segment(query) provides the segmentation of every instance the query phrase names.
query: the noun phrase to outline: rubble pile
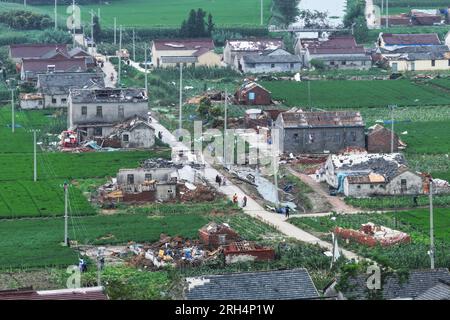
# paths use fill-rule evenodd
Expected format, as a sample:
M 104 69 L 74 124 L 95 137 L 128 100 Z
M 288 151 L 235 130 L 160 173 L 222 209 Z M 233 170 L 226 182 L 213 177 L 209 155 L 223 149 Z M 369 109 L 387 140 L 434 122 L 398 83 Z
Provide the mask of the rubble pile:
M 334 230 L 334 233 L 339 236 L 345 239 L 353 240 L 361 244 L 371 247 L 375 246 L 379 244 L 383 246 L 391 246 L 396 244 L 407 243 L 411 243 L 411 237 L 407 234 L 403 232 L 396 230 L 391 229 L 383 226 L 378 226 L 370 222 L 366 224 L 363 224 L 359 230 L 345 229 L 337 226 Z
M 185 185 L 181 185 L 179 189 L 179 193 L 180 195 L 179 199 L 183 202 L 210 202 L 216 200 L 218 196 L 218 194 L 215 189 L 204 185 L 200 185 L 196 186 L 194 190 L 190 189 Z

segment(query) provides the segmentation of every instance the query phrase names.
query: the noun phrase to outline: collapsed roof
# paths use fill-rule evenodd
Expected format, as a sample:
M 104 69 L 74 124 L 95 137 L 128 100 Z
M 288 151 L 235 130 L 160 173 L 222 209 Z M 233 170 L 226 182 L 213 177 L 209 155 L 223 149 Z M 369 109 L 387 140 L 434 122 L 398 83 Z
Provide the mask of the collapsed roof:
M 145 89 L 139 88 L 115 89 L 117 88 L 105 88 L 101 89 L 71 89 L 70 93 L 73 103 L 91 103 L 100 102 L 104 103 L 131 102 L 146 102 L 148 99 Z
M 364 126 L 364 122 L 360 113 L 361 112 L 345 111 L 336 111 L 314 112 L 309 112 L 301 110 L 294 112 L 285 112 L 280 114 L 281 119 L 285 128 L 301 128 L 324 127 L 359 127 Z

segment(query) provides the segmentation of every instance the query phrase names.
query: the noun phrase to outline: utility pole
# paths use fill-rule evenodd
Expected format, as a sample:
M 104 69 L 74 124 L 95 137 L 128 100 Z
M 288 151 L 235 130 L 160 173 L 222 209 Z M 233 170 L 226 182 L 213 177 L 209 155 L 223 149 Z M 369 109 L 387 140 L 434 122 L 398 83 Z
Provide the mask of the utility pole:
M 389 0 L 386 0 L 386 28 L 390 27 L 389 26 Z
M 182 125 L 182 78 L 183 62 L 180 62 L 179 67 L 180 65 L 180 79 L 179 96 L 179 132 L 180 130 L 179 134 L 181 135 Z
M 14 96 L 14 89 L 11 89 L 11 102 L 12 118 L 12 133 L 16 132 L 15 131 L 15 108 L 14 103 L 15 105 Z
M 224 160 L 223 163 L 225 167 L 228 167 L 227 158 L 227 144 L 226 146 L 227 140 L 227 120 L 228 98 L 228 92 L 226 88 L 225 90 L 225 95 L 224 114 L 224 137 L 223 148 L 224 146 L 223 152 L 223 156 Z
M 311 96 L 310 80 L 308 80 L 308 102 L 310 110 L 311 111 L 312 111 Z
M 73 43 L 73 47 L 75 47 L 75 0 L 73 0 L 72 3 L 72 29 Z
M 263 0 L 261 0 L 261 5 L 260 16 L 260 20 L 261 18 L 260 24 L 263 25 Z
M 26 8 L 27 4 L 26 0 L 24 0 L 24 5 Z
M 390 105 L 389 107 L 391 110 L 391 153 L 394 153 L 394 110 L 396 106 L 397 105 Z
M 117 28 L 116 24 L 117 20 L 115 16 L 114 18 L 114 45 L 118 44 L 117 43 L 116 39 L 116 35 L 117 31 L 116 33 Z
M 145 71 L 145 86 L 146 94 L 148 94 L 148 82 L 147 65 L 147 43 L 145 43 L 145 46 L 144 51 L 145 49 L 144 55 Z
M 97 286 L 101 286 L 101 271 L 103 270 L 104 264 L 104 248 L 102 247 L 98 247 L 97 256 Z
M 133 37 L 132 41 L 133 45 L 133 61 L 137 62 L 136 61 L 135 50 L 135 28 L 133 28 Z
M 67 246 L 68 246 L 68 183 L 66 182 L 64 182 L 64 191 L 65 205 L 65 209 L 64 220 L 65 218 L 64 227 L 64 245 Z
M 91 53 L 95 52 L 94 51 L 94 46 L 93 48 L 94 42 L 94 12 L 95 11 L 91 10 L 91 41 L 92 45 L 91 49 L 92 49 Z
M 54 5 L 54 29 L 57 30 L 57 0 L 55 0 Z
M 272 120 L 271 128 L 272 146 L 272 152 L 273 156 L 272 160 L 273 164 L 274 182 L 275 188 L 275 202 L 277 210 L 279 207 L 279 203 L 278 184 L 278 172 L 277 167 L 278 169 L 278 164 L 277 162 L 278 158 L 277 150 L 273 150 L 273 146 L 275 145 L 273 140 L 274 134 L 274 124 Z
M 122 25 L 120 25 L 119 30 L 119 47 L 118 64 L 118 84 L 120 88 L 121 76 L 121 64 L 122 46 Z
M 38 181 L 37 180 L 37 145 L 36 136 L 36 132 L 40 130 L 33 129 L 32 131 L 33 133 L 33 159 L 34 177 L 34 182 Z
M 433 209 L 433 183 L 434 183 L 433 179 L 430 179 L 430 189 L 429 193 L 430 211 L 430 250 L 429 254 L 430 254 L 431 269 L 435 269 L 435 255 L 434 236 L 434 219 L 433 214 L 434 216 Z

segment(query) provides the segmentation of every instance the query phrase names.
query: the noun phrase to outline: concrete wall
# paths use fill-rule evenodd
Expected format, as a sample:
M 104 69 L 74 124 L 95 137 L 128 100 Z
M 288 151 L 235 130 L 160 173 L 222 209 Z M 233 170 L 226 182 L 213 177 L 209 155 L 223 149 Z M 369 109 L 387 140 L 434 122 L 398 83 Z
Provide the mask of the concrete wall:
M 377 195 L 385 195 L 386 193 L 386 186 L 384 183 L 376 184 L 367 184 L 369 183 L 361 184 L 350 184 L 348 183 L 348 179 L 344 179 L 344 192 L 345 196 L 358 197 L 367 197 Z
M 115 102 L 81 103 L 73 103 L 69 96 L 69 102 L 68 119 L 69 127 L 73 127 L 76 125 L 81 126 L 84 124 L 90 124 L 94 123 L 99 124 L 103 123 L 107 124 L 118 123 L 137 115 L 143 117 L 147 118 L 148 106 L 148 101 L 136 102 Z M 97 106 L 102 106 L 102 117 L 97 117 Z M 82 116 L 82 107 L 87 106 L 87 114 Z M 123 117 L 119 112 L 120 108 L 118 107 L 123 107 Z
M 302 66 L 301 63 L 293 63 L 291 67 L 291 63 L 274 63 L 272 68 L 272 64 L 268 63 L 262 64 L 264 63 L 252 64 L 245 64 L 241 57 L 241 64 L 243 73 L 250 73 L 254 74 L 259 73 L 268 73 L 291 72 L 299 72 Z
M 62 108 L 60 107 L 67 108 L 68 106 L 68 94 L 56 95 L 46 95 L 48 94 L 44 95 L 44 100 L 45 108 Z M 51 100 L 56 99 L 55 103 Z M 64 101 L 63 103 L 63 99 L 66 99 L 65 103 Z
M 173 199 L 176 197 L 176 184 L 157 184 L 156 187 L 156 198 L 159 200 L 164 201 L 168 200 Z
M 212 51 L 210 51 L 198 57 L 198 63 L 196 63 L 196 66 L 201 66 L 216 67 L 220 67 L 221 65 L 221 56 Z
M 392 71 L 395 71 L 396 68 L 398 72 L 413 71 L 422 71 L 445 70 L 450 70 L 450 63 L 448 59 L 443 59 L 441 60 L 435 60 L 435 66 L 432 66 L 432 60 L 404 61 L 406 60 L 390 60 L 389 65 Z M 395 64 L 398 66 L 395 68 Z
M 122 132 L 121 139 L 121 144 L 122 148 L 145 148 L 147 149 L 153 147 L 155 143 L 155 131 L 147 126 L 142 125 L 131 131 L 126 131 Z M 129 138 L 127 143 L 123 138 L 127 134 Z
M 161 63 L 161 57 L 192 57 L 196 50 L 156 50 L 153 45 L 152 52 L 152 62 L 154 66 L 161 67 L 172 67 L 176 66 L 176 63 Z M 210 51 L 198 57 L 198 61 L 194 66 L 208 66 L 212 67 L 221 65 L 221 56 L 212 51 Z
M 379 130 L 379 131 L 368 134 L 367 139 L 367 149 L 369 153 L 391 153 L 391 130 Z M 394 152 L 398 151 L 399 142 L 397 135 L 394 134 Z
M 303 153 L 327 153 L 325 152 L 335 153 L 349 146 L 365 148 L 365 139 L 364 126 L 359 127 L 319 128 L 285 128 L 281 133 L 283 137 L 283 141 L 282 146 L 285 153 L 292 153 L 296 154 Z
M 145 183 L 145 174 L 151 174 L 151 179 L 159 181 L 166 181 L 170 180 L 171 173 L 175 173 L 176 169 L 168 168 L 156 168 L 152 169 L 122 169 L 118 172 L 117 177 L 117 182 L 119 186 L 123 187 L 127 185 L 127 177 L 130 173 L 134 175 L 134 185 L 139 185 Z
M 224 48 L 223 53 L 223 59 L 226 64 L 231 66 L 232 65 L 234 64 L 234 59 L 235 55 L 232 51 L 230 45 L 229 47 L 228 42 Z
M 393 195 L 410 195 L 421 194 L 423 191 L 423 185 L 422 178 L 416 174 L 410 171 L 406 171 L 398 175 L 391 180 L 388 184 L 386 188 L 387 193 Z M 406 180 L 406 190 L 402 190 L 401 183 L 402 180 Z
M 34 100 L 20 100 L 20 107 L 23 109 L 43 109 L 44 106 L 43 101 L 44 100 L 36 99 L 38 100 L 32 99 Z
M 333 55 L 333 57 L 336 57 L 336 60 L 332 60 L 329 55 L 324 55 L 312 54 L 308 56 L 307 63 L 309 67 L 312 59 L 324 61 L 325 66 L 331 69 L 344 69 L 342 70 L 351 69 L 359 69 L 366 70 L 371 68 L 372 64 L 370 60 L 367 60 L 366 56 L 361 55 L 361 60 L 356 60 L 350 59 L 342 61 L 342 58 L 346 58 L 346 57 L 350 56 L 354 57 L 354 55 Z M 325 56 L 327 57 L 325 60 Z

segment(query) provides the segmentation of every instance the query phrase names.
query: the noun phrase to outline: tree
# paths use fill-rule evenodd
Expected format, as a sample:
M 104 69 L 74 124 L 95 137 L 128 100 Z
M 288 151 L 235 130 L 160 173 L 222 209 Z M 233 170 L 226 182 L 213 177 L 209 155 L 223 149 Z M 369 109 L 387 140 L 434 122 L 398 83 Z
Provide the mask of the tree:
M 208 36 L 211 36 L 214 30 L 215 24 L 213 22 L 213 18 L 210 12 L 208 16 L 207 28 Z
M 96 42 L 98 42 L 101 40 L 102 34 L 100 23 L 99 19 L 97 15 L 96 14 L 93 18 L 93 35 Z
M 286 27 L 295 22 L 300 13 L 299 7 L 298 7 L 300 0 L 274 0 L 274 6 L 281 16 L 279 17 L 282 21 L 281 22 L 282 25 L 286 26 Z
M 209 14 L 207 23 L 205 23 L 205 18 L 207 13 L 201 9 L 199 9 L 196 11 L 192 9 L 189 14 L 188 20 L 183 20 L 181 25 L 179 33 L 181 37 L 190 38 L 195 38 L 202 37 L 211 36 L 212 32 L 214 28 L 214 25 L 211 14 Z
M 71 35 L 68 32 L 61 30 L 46 29 L 39 37 L 38 40 L 41 43 L 71 43 L 72 39 Z
M 367 25 L 367 21 L 365 15 L 365 5 L 366 5 L 364 0 L 355 0 L 348 8 L 348 10 L 344 18 L 344 26 L 347 28 L 353 28 L 355 37 L 357 42 L 363 42 L 367 40 L 369 32 Z

